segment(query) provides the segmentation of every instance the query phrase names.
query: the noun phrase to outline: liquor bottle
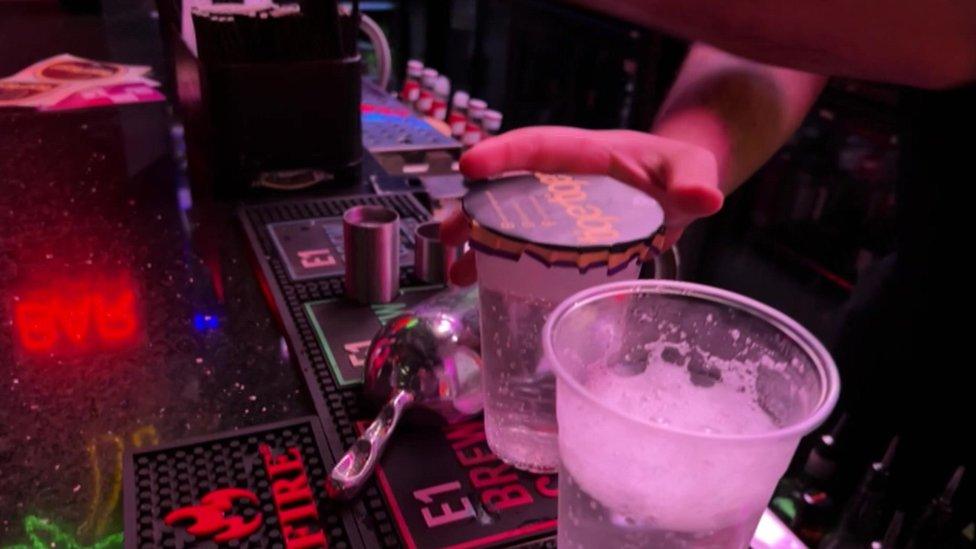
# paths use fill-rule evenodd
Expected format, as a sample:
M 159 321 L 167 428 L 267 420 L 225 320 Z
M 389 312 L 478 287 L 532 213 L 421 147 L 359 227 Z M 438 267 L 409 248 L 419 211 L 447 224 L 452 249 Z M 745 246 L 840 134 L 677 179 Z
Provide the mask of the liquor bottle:
M 898 443 L 898 436 L 892 439 L 882 459 L 871 464 L 857 489 L 845 508 L 837 528 L 825 537 L 820 545 L 820 549 L 833 549 L 862 548 L 867 546 L 881 534 L 886 525 L 885 521 L 891 477 L 891 466 Z
M 941 494 L 930 502 L 925 508 L 915 526 L 906 545 L 908 549 L 936 547 L 951 547 L 958 543 L 962 543 L 960 528 L 955 528 L 953 522 L 953 500 L 966 469 L 961 465 L 955 471 Z
M 834 518 L 836 507 L 833 491 L 840 451 L 840 442 L 843 436 L 848 416 L 843 415 L 830 430 L 820 435 L 808 455 L 799 474 L 795 477 L 787 478 L 780 482 L 772 502 L 772 509 L 797 535 L 806 545 L 813 546 L 819 544 Z
M 899 547 L 898 542 L 904 522 L 904 511 L 896 511 L 883 536 L 880 540 L 873 541 L 870 545 L 870 549 L 895 549 Z

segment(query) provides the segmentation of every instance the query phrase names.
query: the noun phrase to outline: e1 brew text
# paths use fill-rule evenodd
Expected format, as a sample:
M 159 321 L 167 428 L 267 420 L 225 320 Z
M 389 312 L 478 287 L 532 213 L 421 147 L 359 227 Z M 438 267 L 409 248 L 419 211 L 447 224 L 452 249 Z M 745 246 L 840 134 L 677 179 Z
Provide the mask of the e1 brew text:
M 514 468 L 503 462 L 491 452 L 487 445 L 483 423 L 479 420 L 450 426 L 444 431 L 459 464 L 466 470 L 470 486 L 477 491 L 481 505 L 491 512 L 503 513 L 508 510 L 532 504 L 536 497 L 554 498 L 558 496 L 555 475 L 540 475 L 532 481 L 518 474 Z M 427 526 L 432 528 L 476 517 L 476 508 L 459 481 L 452 481 L 413 491 L 414 498 L 423 504 L 421 512 Z

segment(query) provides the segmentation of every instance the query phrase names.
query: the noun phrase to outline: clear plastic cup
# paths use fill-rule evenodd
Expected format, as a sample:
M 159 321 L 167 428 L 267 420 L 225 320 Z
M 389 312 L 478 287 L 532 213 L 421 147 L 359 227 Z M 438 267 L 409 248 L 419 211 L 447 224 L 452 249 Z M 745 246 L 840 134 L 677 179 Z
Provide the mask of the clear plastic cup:
M 662 237 L 663 209 L 653 198 L 639 190 L 605 175 L 522 173 L 491 180 L 490 184 L 475 184 L 463 201 L 463 210 L 471 222 L 470 246 L 475 250 L 479 282 L 485 397 L 485 426 L 488 445 L 500 459 L 520 469 L 535 472 L 553 472 L 558 469 L 559 457 L 555 411 L 555 378 L 542 359 L 541 332 L 549 313 L 565 298 L 585 288 L 609 282 L 638 278 L 640 258 L 650 257 Z
M 557 377 L 557 411 L 561 463 L 558 543 L 561 548 L 596 547 L 747 547 L 777 482 L 786 469 L 801 438 L 822 423 L 838 400 L 839 378 L 831 357 L 814 337 L 793 320 L 767 306 L 731 292 L 684 282 L 653 280 L 609 284 L 585 290 L 567 299 L 551 314 L 542 335 L 547 361 Z
M 493 453 L 504 461 L 520 469 L 540 473 L 555 472 L 559 465 L 558 436 L 555 411 L 555 376 L 543 361 L 541 338 L 542 329 L 550 312 L 567 297 L 583 289 L 609 282 L 638 279 L 640 266 L 636 258 L 623 268 L 611 274 L 605 266 L 592 268 L 582 274 L 575 266 L 547 266 L 525 253 L 516 261 L 476 251 L 476 258 L 479 280 L 485 408 L 484 412 L 486 439 Z

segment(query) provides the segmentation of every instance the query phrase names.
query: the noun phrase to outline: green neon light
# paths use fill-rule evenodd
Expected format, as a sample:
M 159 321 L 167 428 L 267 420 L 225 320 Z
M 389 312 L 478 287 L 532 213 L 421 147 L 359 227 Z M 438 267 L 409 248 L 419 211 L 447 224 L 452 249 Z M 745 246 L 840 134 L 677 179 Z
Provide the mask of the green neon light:
M 334 377 L 340 386 L 344 387 L 356 384 L 361 384 L 363 381 L 362 375 L 356 379 L 346 379 L 343 375 L 330 345 L 326 337 L 323 329 L 313 311 L 313 307 L 318 304 L 336 301 L 336 299 L 329 299 L 305 304 L 305 311 L 307 316 L 312 324 L 320 344 L 321 348 L 325 354 L 327 362 Z
M 784 497 L 778 497 L 773 499 L 771 503 L 773 507 L 781 511 L 785 517 L 791 521 L 796 518 L 797 510 L 795 504 L 791 499 Z
M 123 533 L 119 532 L 108 536 L 88 546 L 82 545 L 70 534 L 49 520 L 32 515 L 27 515 L 24 520 L 24 526 L 29 542 L 25 544 L 7 546 L 5 549 L 108 549 L 121 548 L 123 543 Z
M 386 304 L 375 304 L 370 306 L 382 325 L 385 325 L 390 320 L 398 316 L 406 309 L 406 305 L 403 303 L 394 302 Z

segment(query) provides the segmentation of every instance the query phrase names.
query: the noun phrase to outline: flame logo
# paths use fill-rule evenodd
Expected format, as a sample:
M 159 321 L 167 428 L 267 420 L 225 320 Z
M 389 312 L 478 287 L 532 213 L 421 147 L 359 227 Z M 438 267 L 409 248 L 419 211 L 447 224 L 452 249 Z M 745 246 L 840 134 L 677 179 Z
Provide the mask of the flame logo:
M 257 496 L 248 490 L 233 488 L 226 488 L 213 491 L 203 497 L 200 505 L 184 507 L 174 510 L 163 519 L 168 526 L 187 521 L 193 521 L 185 528 L 190 535 L 212 539 L 216 542 L 224 542 L 244 538 L 254 533 L 262 524 L 262 516 L 259 512 L 251 521 L 245 521 L 242 517 L 234 515 L 227 516 L 226 512 L 231 510 L 234 501 L 243 499 L 255 504 L 259 503 Z

